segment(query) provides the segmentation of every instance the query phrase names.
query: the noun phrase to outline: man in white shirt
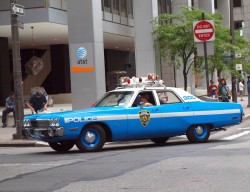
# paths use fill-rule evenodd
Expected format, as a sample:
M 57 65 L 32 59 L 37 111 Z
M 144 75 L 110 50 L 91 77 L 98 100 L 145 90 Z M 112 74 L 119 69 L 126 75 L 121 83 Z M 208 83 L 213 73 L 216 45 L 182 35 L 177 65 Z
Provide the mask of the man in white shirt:
M 239 84 L 239 88 L 241 99 L 241 101 L 243 101 L 243 97 L 242 99 L 243 95 L 244 86 L 243 82 L 242 84 L 243 80 L 240 80 Z

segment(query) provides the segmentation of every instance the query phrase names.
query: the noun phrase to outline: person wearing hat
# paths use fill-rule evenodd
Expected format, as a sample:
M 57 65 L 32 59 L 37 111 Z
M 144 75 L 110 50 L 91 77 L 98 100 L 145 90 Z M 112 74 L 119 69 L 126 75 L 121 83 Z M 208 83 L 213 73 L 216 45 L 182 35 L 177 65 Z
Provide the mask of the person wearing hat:
M 41 110 L 47 110 L 47 104 L 48 104 L 45 96 L 39 92 L 37 92 L 33 95 L 32 95 L 28 103 L 27 102 L 27 107 L 29 107 L 31 109 L 32 113 L 36 113 Z

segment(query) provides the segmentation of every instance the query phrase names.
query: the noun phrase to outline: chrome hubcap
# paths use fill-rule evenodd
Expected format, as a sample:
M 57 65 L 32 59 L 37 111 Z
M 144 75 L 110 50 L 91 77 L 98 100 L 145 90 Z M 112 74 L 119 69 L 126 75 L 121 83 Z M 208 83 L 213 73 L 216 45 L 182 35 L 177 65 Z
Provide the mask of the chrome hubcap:
M 201 135 L 203 132 L 204 131 L 202 126 L 198 126 L 195 130 L 198 135 Z
M 85 136 L 85 142 L 86 140 L 89 144 L 90 143 L 94 142 L 96 137 L 95 134 L 91 133 L 93 132 L 88 131 Z

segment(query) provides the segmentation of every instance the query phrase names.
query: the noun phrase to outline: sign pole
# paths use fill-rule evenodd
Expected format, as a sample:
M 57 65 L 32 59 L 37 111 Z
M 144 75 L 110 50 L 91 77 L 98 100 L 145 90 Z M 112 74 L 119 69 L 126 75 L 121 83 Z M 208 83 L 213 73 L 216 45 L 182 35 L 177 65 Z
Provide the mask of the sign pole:
M 203 42 L 204 48 L 204 55 L 205 63 L 206 77 L 207 94 L 208 97 L 209 95 L 209 78 L 208 65 L 207 50 L 207 45 L 206 41 Z M 205 20 L 205 14 L 206 13 L 202 12 L 202 20 Z
M 17 133 L 13 134 L 13 139 L 22 139 L 23 119 L 24 114 L 23 109 L 23 97 L 22 78 L 21 62 L 20 51 L 20 43 L 19 39 L 18 22 L 18 15 L 16 14 L 11 13 L 11 22 L 12 42 L 12 47 L 13 67 L 14 85 L 14 89 L 16 100 L 15 112 L 16 116 L 16 132 Z M 16 3 L 16 0 L 11 0 L 10 3 Z

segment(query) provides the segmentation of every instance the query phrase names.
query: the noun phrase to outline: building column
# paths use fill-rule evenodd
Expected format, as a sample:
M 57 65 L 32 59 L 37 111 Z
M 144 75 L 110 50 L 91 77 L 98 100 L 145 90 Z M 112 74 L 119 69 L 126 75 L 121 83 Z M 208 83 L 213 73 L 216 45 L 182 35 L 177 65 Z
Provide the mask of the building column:
M 226 27 L 230 27 L 230 1 L 228 0 L 217 0 L 217 7 L 218 11 L 222 14 L 223 20 L 223 25 Z
M 133 1 L 134 11 L 134 15 L 135 37 L 135 46 L 136 68 L 136 75 L 139 76 L 146 76 L 149 72 L 159 73 L 160 66 L 159 59 L 159 54 L 156 53 L 156 51 L 154 47 L 154 38 L 152 34 L 153 28 L 153 24 L 149 23 L 158 16 L 158 5 L 157 1 L 153 0 L 135 0 Z M 157 63 L 156 64 L 156 59 L 159 62 Z
M 96 1 L 88 0 L 89 1 L 77 0 L 72 1 L 68 1 L 68 7 L 67 5 L 68 13 L 69 41 L 70 60 L 71 80 L 72 104 L 73 109 L 79 109 L 92 106 L 90 105 L 100 98 L 104 94 L 106 90 L 105 85 L 105 73 L 104 56 L 103 33 L 102 13 L 101 4 L 100 0 Z
M 205 11 L 213 13 L 215 13 L 215 11 L 214 0 L 200 0 L 198 1 L 199 3 L 199 8 L 204 10 Z M 220 0 L 217 2 L 222 1 Z
M 2 37 L 0 37 L 0 75 L 0 106 L 5 106 L 5 101 L 7 96 L 9 96 L 9 93 L 11 89 L 11 83 L 10 64 L 9 57 L 8 42 L 8 38 Z

